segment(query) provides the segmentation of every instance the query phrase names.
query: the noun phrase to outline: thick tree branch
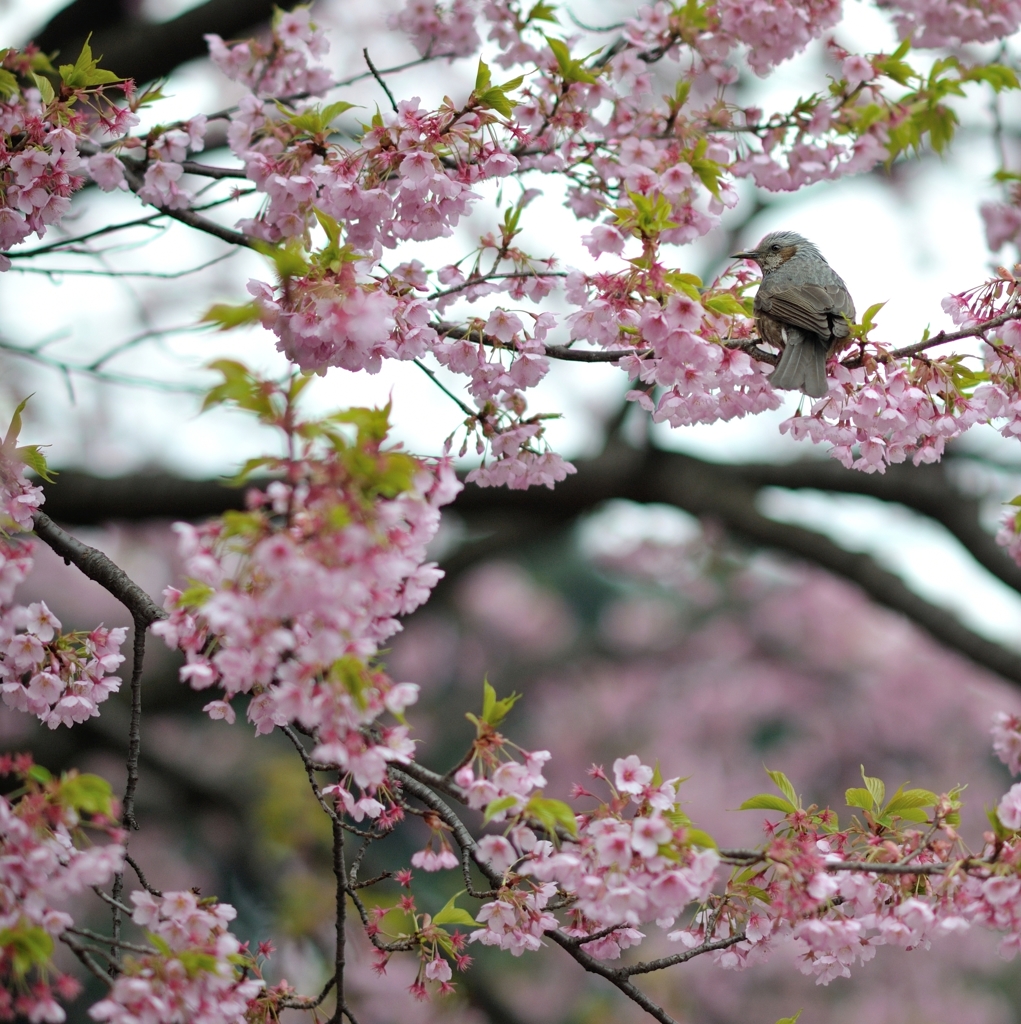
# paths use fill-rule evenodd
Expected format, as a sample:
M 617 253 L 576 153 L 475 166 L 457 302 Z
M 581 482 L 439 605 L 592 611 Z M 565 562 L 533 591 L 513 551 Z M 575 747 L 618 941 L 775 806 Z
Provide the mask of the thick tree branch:
M 46 543 L 69 564 L 73 563 L 88 577 L 101 585 L 122 603 L 132 614 L 136 622 L 147 627 L 157 620 L 166 618 L 166 613 L 119 567 L 103 553 L 77 540 L 55 524 L 47 514 L 37 510 L 33 517 L 36 535 Z
M 858 584 L 872 599 L 909 617 L 943 644 L 1015 682 L 1021 683 L 1021 657 L 967 629 L 949 612 L 921 598 L 868 555 L 847 551 L 819 533 L 771 520 L 756 510 L 757 493 L 765 486 L 861 494 L 902 504 L 943 524 L 986 569 L 1021 593 L 1021 572 L 980 524 L 980 500 L 957 489 L 945 464 L 918 467 L 892 466 L 885 475 L 850 472 L 832 460 L 808 460 L 785 465 L 759 464 L 719 465 L 681 453 L 650 450 L 642 453 L 615 442 L 597 459 L 578 461 L 578 472 L 551 491 L 541 487 L 519 492 L 467 486 L 453 506 L 455 512 L 481 526 L 494 525 L 505 543 L 524 541 L 567 525 L 613 498 L 673 504 L 693 514 L 714 519 L 751 542 L 788 552 Z M 47 508 L 64 521 L 94 523 L 113 518 L 146 518 L 153 516 L 196 518 L 243 506 L 243 492 L 214 482 L 180 481 L 165 475 L 107 481 L 68 471 L 46 487 Z M 478 547 L 467 547 L 447 560 L 449 570 L 478 558 Z
M 138 5 L 130 0 L 113 0 L 99 5 L 93 0 L 75 0 L 54 16 L 46 26 L 34 34 L 34 40 L 46 53 L 59 49 L 62 60 L 74 61 L 90 31 L 92 52 L 103 57 L 102 65 L 122 77 L 147 82 L 167 75 L 181 64 L 207 54 L 205 33 L 215 33 L 229 39 L 249 32 L 270 19 L 275 5 L 269 0 L 209 0 L 166 22 L 144 21 L 137 16 Z

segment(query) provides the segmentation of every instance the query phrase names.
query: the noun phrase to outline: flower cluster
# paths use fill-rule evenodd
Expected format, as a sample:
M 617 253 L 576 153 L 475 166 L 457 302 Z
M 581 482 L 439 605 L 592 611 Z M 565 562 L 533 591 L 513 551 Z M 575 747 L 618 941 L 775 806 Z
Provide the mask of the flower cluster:
M 717 9 L 722 32 L 748 47 L 748 63 L 762 77 L 773 67 L 804 49 L 808 43 L 836 24 L 841 16 L 840 0 L 811 0 L 804 2 L 761 0 L 720 0 Z
M 320 95 L 333 83 L 327 68 L 310 64 L 310 59 L 322 58 L 329 51 L 329 44 L 320 28 L 312 21 L 307 7 L 298 7 L 288 13 L 277 9 L 273 19 L 271 39 L 265 43 L 252 39 L 229 45 L 217 34 L 205 35 L 212 60 L 227 77 L 240 83 L 257 95 L 267 97 L 284 97 L 302 95 Z
M 70 773 L 58 781 L 26 755 L 13 756 L 0 756 L 0 773 L 19 777 L 21 798 L 0 797 L 0 1020 L 17 1016 L 57 1024 L 66 1018 L 55 997 L 72 1000 L 81 988 L 76 981 L 55 971 L 51 960 L 53 941 L 73 925 L 73 918 L 58 906 L 90 886 L 105 885 L 122 866 L 124 853 L 118 830 L 110 826 L 110 786 L 97 776 Z M 95 826 L 104 828 L 114 841 L 106 845 L 83 846 L 80 826 L 87 816 Z
M 380 729 L 377 740 L 368 738 L 365 729 L 387 711 L 398 716 L 416 699 L 417 686 L 393 683 L 370 663 L 384 641 L 401 628 L 396 618 L 419 607 L 442 574 L 426 557 L 426 548 L 439 526 L 439 507 L 453 499 L 460 487 L 448 462 L 430 465 L 384 447 L 388 410 L 355 409 L 313 424 L 295 422 L 292 404 L 307 377 L 271 395 L 274 385 L 253 379 L 242 366 L 224 365 L 226 395 L 235 381 L 246 381 L 298 450 L 287 460 L 260 460 L 286 477 L 249 494 L 249 512 L 229 514 L 200 527 L 177 525 L 190 586 L 186 591 L 167 590 L 168 619 L 152 627 L 170 645 L 187 653 L 180 679 L 199 691 L 218 684 L 225 694 L 205 707 L 211 717 L 235 720 L 230 700 L 239 694 L 251 694 L 246 714 L 259 734 L 295 722 L 318 737 L 313 757 L 341 768 L 363 788 L 381 784 L 388 761 L 408 759 L 413 749 L 403 725 Z M 353 442 L 344 431 L 348 423 L 357 431 Z M 326 438 L 325 448 L 317 449 L 311 439 Z M 272 413 L 272 398 L 284 403 Z
M 61 724 L 69 726 L 99 714 L 98 705 L 119 689 L 121 679 L 113 674 L 125 659 L 120 653 L 127 629 L 97 627 L 89 632 L 60 633 L 61 623 L 42 601 L 25 606 L 14 604 L 14 590 L 32 572 L 32 543 L 14 540 L 5 534 L 0 537 L 0 694 L 6 706 L 35 715 L 53 730 Z M 46 464 L 36 446 L 16 447 L 24 402 L 18 408 L 0 448 L 0 528 L 31 530 L 33 512 L 43 504 L 43 490 L 25 477 L 27 465 L 47 476 Z
M 878 0 L 877 6 L 894 11 L 894 20 L 901 38 L 912 39 L 917 46 L 926 47 L 958 46 L 963 43 L 988 42 L 1013 35 L 1021 24 L 1021 4 L 1014 0 L 995 0 L 980 4 L 969 3 L 964 0 Z
M 121 679 L 113 674 L 125 660 L 120 650 L 128 631 L 124 627 L 106 628 L 99 626 L 89 632 L 60 634 L 61 624 L 43 601 L 26 606 L 10 606 L 0 617 L 0 693 L 7 707 L 35 715 L 52 730 L 62 724 L 69 726 L 99 715 L 98 705 L 120 689 Z M 4 563 L 3 571 L 13 563 L 18 577 L 22 575 L 21 565 L 29 559 L 0 546 L 0 558 Z
M 186 1020 L 201 1020 L 210 1024 L 234 1024 L 243 1018 L 250 1002 L 260 995 L 264 986 L 262 979 L 250 977 L 238 965 L 246 960 L 240 943 L 227 927 L 237 914 L 232 906 L 209 899 L 199 900 L 192 892 L 171 892 L 158 897 L 137 891 L 130 895 L 135 907 L 131 920 L 145 929 L 154 947 L 152 953 L 125 956 L 122 970 L 107 997 L 93 1005 L 88 1012 L 93 1020 L 122 1024 L 135 1024 L 140 1020 L 163 1024 Z
M 468 56 L 476 52 L 481 42 L 475 28 L 475 13 L 469 0 L 453 0 L 446 8 L 428 0 L 409 0 L 403 10 L 390 18 L 390 26 L 409 36 L 419 53 L 423 55 Z
M 116 107 L 103 92 L 111 84 L 118 82 L 130 100 L 134 91 L 131 83 L 98 68 L 87 43 L 76 63 L 55 69 L 46 56 L 31 44 L 22 50 L 6 49 L 0 64 L 0 253 L 5 252 L 32 234 L 42 237 L 49 226 L 58 223 L 70 208 L 71 197 L 85 182 L 79 144 L 94 132 L 104 137 L 122 134 L 138 121 L 130 107 Z M 0 271 L 10 268 L 10 258 L 0 255 Z M 60 90 L 55 91 L 47 75 L 60 78 Z

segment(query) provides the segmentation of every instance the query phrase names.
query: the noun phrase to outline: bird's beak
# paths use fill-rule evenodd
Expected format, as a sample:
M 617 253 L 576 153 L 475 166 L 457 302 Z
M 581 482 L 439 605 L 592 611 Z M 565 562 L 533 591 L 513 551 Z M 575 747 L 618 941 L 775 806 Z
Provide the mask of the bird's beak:
M 731 259 L 748 259 L 755 260 L 759 254 L 754 250 L 749 251 L 744 251 L 732 254 Z

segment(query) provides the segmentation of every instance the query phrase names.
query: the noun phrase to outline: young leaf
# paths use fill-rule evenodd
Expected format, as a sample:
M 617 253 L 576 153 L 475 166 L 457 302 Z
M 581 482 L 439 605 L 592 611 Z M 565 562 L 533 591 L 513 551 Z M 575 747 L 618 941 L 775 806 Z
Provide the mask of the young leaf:
M 201 318 L 199 322 L 213 324 L 221 331 L 229 330 L 247 324 L 258 322 L 261 316 L 259 306 L 253 301 L 236 307 L 226 304 L 213 304 Z
M 872 811 L 874 807 L 874 801 L 871 793 L 866 789 L 859 787 L 846 789 L 845 800 L 848 806 L 860 808 L 867 811 Z
M 101 58 L 94 59 L 90 45 L 91 33 L 83 45 L 80 55 L 74 65 L 68 64 L 59 66 L 59 73 L 62 81 L 68 88 L 76 90 L 98 85 L 112 84 L 123 80 L 112 72 L 98 68 L 98 62 Z
M 496 815 L 513 807 L 517 802 L 517 796 L 509 795 L 490 802 L 485 808 L 484 817 L 484 824 L 489 822 Z
M 474 91 L 479 94 L 487 90 L 491 83 L 491 73 L 488 65 L 480 58 L 477 73 L 476 81 Z
M 539 795 L 533 795 L 524 809 L 524 813 L 536 819 L 551 835 L 559 825 L 572 835 L 577 835 L 577 826 L 574 811 L 564 802 Z
M 767 773 L 777 787 L 793 805 L 799 806 L 800 802 L 795 791 L 793 786 L 785 774 L 779 771 L 774 771 L 766 769 Z
M 0 96 L 6 100 L 17 94 L 19 91 L 17 80 L 11 72 L 5 69 L 0 69 Z M 53 92 L 52 88 L 46 80 L 42 79 L 49 88 L 50 96 L 50 100 L 43 95 L 44 103 L 48 104 L 52 100 Z M 40 76 L 33 75 L 33 79 L 39 79 Z M 40 92 L 42 93 L 42 88 L 40 85 Z
M 884 815 L 897 814 L 903 815 L 903 811 L 935 806 L 939 801 L 938 796 L 931 791 L 923 789 L 910 789 L 908 790 L 898 790 L 884 809 Z
M 885 798 L 885 784 L 878 778 L 865 776 L 863 764 L 860 769 L 863 780 L 867 789 L 872 796 L 876 806 L 882 806 Z
M 48 78 L 42 75 L 32 72 L 31 76 L 40 92 L 41 97 L 45 105 L 52 103 L 55 97 L 55 93 L 52 85 Z M 2 72 L 2 74 L 10 74 L 7 72 Z M 0 82 L 2 82 L 2 77 L 0 77 Z
M 519 699 L 521 695 L 513 693 L 507 698 L 497 699 L 495 690 L 486 678 L 483 685 L 484 691 L 482 717 L 482 721 L 494 728 L 500 724 Z
M 803 1011 L 800 1009 L 792 1016 L 787 1018 L 783 1018 L 776 1021 L 776 1024 L 796 1024 Z
M 708 833 L 703 830 L 694 828 L 686 828 L 686 840 L 688 844 L 704 848 L 717 848 L 717 843 Z
M 467 911 L 456 906 L 456 899 L 465 891 L 463 890 L 450 898 L 444 906 L 433 918 L 433 924 L 440 925 L 450 924 L 474 927 L 478 924 Z
M 786 814 L 794 812 L 796 808 L 792 803 L 774 794 L 762 793 L 746 800 L 739 806 L 739 810 L 761 809 L 781 811 Z
M 61 782 L 59 799 L 64 805 L 89 814 L 102 814 L 109 817 L 112 813 L 112 790 L 109 782 L 98 775 L 90 774 L 67 774 Z

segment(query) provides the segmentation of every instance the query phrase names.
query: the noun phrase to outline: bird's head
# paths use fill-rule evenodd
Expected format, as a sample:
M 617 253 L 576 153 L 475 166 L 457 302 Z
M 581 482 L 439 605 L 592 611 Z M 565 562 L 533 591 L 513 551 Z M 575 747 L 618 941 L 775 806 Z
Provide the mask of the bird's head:
M 733 254 L 732 258 L 749 259 L 759 264 L 765 275 L 775 270 L 793 258 L 806 256 L 826 262 L 817 248 L 802 236 L 792 231 L 778 231 L 765 235 L 754 249 Z

